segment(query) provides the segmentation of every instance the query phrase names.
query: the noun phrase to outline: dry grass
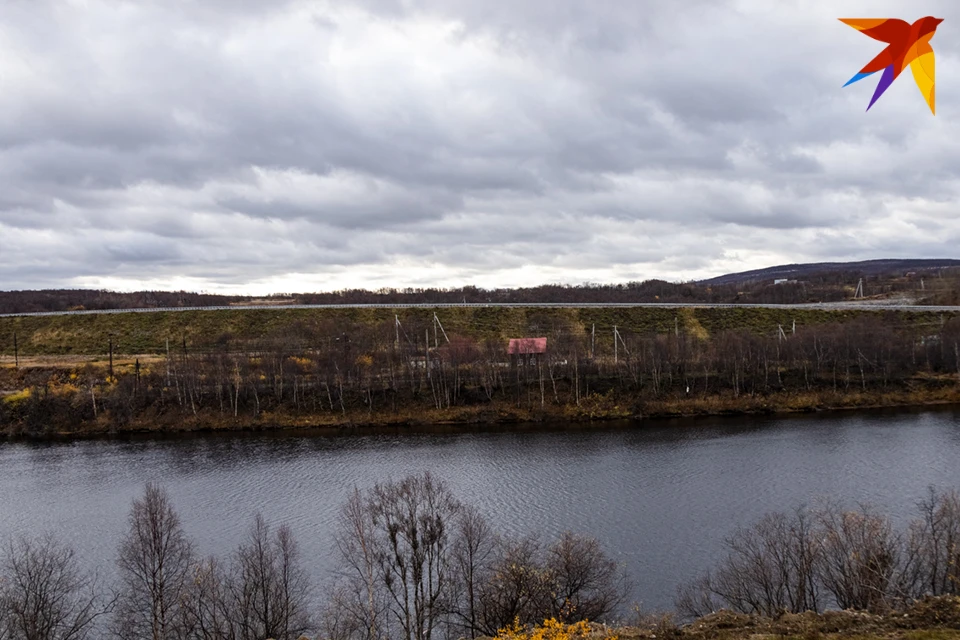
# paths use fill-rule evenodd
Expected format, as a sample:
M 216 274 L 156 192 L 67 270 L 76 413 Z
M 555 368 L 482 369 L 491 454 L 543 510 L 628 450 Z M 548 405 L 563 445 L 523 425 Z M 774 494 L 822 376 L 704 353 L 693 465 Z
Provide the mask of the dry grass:
M 956 385 L 956 376 L 940 376 L 918 378 L 912 388 L 896 390 L 789 392 L 755 395 L 742 394 L 737 398 L 731 393 L 705 397 L 673 398 L 646 402 L 643 406 L 643 416 L 648 417 L 674 417 L 750 413 L 792 413 L 827 410 L 863 408 L 878 408 L 904 406 L 918 406 L 960 403 L 960 385 Z
M 619 640 L 659 640 L 673 638 L 689 640 L 913 640 L 960 640 L 960 598 L 945 596 L 938 598 L 928 598 L 899 613 L 883 616 L 851 611 L 832 611 L 823 613 L 786 614 L 776 619 L 720 611 L 680 627 L 669 624 L 669 620 L 651 618 L 636 625 L 617 629 Z
M 19 367 L 24 369 L 41 368 L 73 369 L 82 367 L 88 364 L 107 366 L 110 357 L 103 355 L 62 355 L 35 355 L 19 357 Z M 156 354 L 134 354 L 130 355 L 114 355 L 114 368 L 134 367 L 137 360 L 144 366 L 151 363 L 163 362 L 164 357 Z M 13 356 L 0 356 L 0 368 L 11 369 L 15 368 L 15 361 Z
M 113 336 L 116 353 L 164 353 L 167 339 L 176 345 L 185 338 L 192 348 L 207 348 L 226 336 L 239 342 L 252 341 L 270 335 L 284 335 L 302 329 L 328 335 L 353 326 L 386 328 L 387 333 L 392 333 L 395 313 L 404 327 L 430 324 L 435 310 L 447 332 L 478 339 L 502 339 L 526 335 L 554 335 L 558 331 L 582 335 L 595 326 L 598 334 L 609 335 L 615 324 L 621 332 L 644 334 L 672 332 L 678 326 L 697 337 L 709 337 L 724 329 L 744 329 L 769 335 L 775 333 L 778 325 L 791 326 L 794 319 L 799 326 L 832 322 L 844 322 L 863 316 L 883 317 L 884 312 L 868 310 L 838 310 L 747 308 L 544 308 L 470 307 L 382 309 L 290 309 L 280 306 L 249 310 L 189 311 L 17 317 L 0 317 L 0 354 L 7 358 L 13 354 L 13 333 L 18 333 L 21 354 L 29 355 L 98 355 L 106 353 L 109 337 Z M 948 319 L 954 314 L 903 312 L 912 324 L 939 325 L 941 315 Z

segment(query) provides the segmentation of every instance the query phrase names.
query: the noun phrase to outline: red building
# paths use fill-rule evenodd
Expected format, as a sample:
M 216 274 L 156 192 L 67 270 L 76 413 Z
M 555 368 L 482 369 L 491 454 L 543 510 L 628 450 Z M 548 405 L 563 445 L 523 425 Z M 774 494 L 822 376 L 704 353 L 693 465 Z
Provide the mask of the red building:
M 508 352 L 512 360 L 515 356 L 517 362 L 533 362 L 539 359 L 541 355 L 546 353 L 547 341 L 547 337 L 539 337 L 537 338 L 523 338 L 509 339 Z

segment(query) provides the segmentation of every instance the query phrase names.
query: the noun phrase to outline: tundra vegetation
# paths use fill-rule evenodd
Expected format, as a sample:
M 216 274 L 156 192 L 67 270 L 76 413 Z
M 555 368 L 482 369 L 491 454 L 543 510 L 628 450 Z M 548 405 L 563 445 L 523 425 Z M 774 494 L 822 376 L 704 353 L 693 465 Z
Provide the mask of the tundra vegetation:
M 960 630 L 960 493 L 933 489 L 918 504 L 917 517 L 899 531 L 876 509 L 862 505 L 849 509 L 833 502 L 769 515 L 726 538 L 727 555 L 701 577 L 678 590 L 678 614 L 698 620 L 680 627 L 672 614 L 625 613 L 631 587 L 627 576 L 594 539 L 568 532 L 552 540 L 501 534 L 476 508 L 459 500 L 441 480 L 426 472 L 355 491 L 343 502 L 332 541 L 337 570 L 321 591 L 307 574 L 293 532 L 286 524 L 275 528 L 256 514 L 244 539 L 228 557 L 198 555 L 165 489 L 152 483 L 134 501 L 117 553 L 118 582 L 112 586 L 81 570 L 73 550 L 50 534 L 18 538 L 5 545 L 0 566 L 0 638 L 7 640 L 58 640 L 108 637 L 189 640 L 294 640 L 305 636 L 341 640 L 401 639 L 406 640 L 494 637 L 504 640 L 564 640 L 576 638 L 627 638 L 780 636 L 823 637 L 822 632 L 861 637 L 955 638 L 948 629 Z M 860 612 L 840 617 L 837 607 Z
M 10 356 L 0 368 L 0 430 L 9 435 L 40 436 L 139 430 L 174 430 L 269 427 L 599 418 L 762 411 L 783 411 L 960 401 L 960 318 L 944 314 L 895 312 L 836 312 L 757 309 L 526 309 L 493 307 L 393 312 L 387 309 L 240 311 L 1 319 L 18 323 L 21 350 L 65 352 L 55 345 L 92 337 L 115 352 L 94 362 L 14 368 Z M 509 355 L 508 337 L 546 336 L 545 354 Z M 161 338 L 178 321 L 207 337 L 201 344 L 183 333 Z

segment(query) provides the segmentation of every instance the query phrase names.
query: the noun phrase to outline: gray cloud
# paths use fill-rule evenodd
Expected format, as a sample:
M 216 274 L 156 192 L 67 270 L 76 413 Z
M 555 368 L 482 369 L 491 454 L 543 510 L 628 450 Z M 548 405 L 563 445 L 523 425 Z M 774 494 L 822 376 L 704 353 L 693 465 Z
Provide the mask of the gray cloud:
M 0 30 L 0 288 L 71 286 L 149 287 L 261 292 L 366 286 L 501 285 L 706 276 L 780 262 L 908 256 L 958 257 L 958 70 L 960 12 L 945 0 L 928 3 L 925 11 L 946 19 L 933 42 L 938 58 L 938 116 L 931 116 L 907 72 L 869 113 L 864 113 L 875 83 L 840 86 L 882 46 L 837 21 L 837 16 L 906 16 L 899 1 L 771 3 L 760 0 L 694 0 L 679 4 L 565 0 L 370 0 L 266 3 L 243 0 L 60 3 L 51 1 L 8 3 Z

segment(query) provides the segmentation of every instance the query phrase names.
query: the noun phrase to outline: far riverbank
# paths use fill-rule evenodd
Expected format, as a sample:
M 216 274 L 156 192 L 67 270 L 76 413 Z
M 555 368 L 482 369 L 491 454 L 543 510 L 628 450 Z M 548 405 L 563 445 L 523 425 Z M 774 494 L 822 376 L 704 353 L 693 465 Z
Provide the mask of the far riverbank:
M 960 406 L 960 384 L 947 379 L 923 380 L 907 389 L 891 390 L 823 391 L 804 393 L 781 393 L 677 397 L 642 401 L 625 394 L 607 393 L 582 397 L 579 407 L 545 402 L 543 406 L 519 407 L 514 402 L 493 402 L 485 405 L 442 408 L 421 408 L 309 412 L 265 411 L 257 415 L 232 416 L 208 409 L 186 414 L 176 411 L 147 410 L 118 425 L 108 412 L 95 419 L 71 423 L 52 423 L 31 429 L 15 424 L 3 425 L 7 439 L 50 440 L 146 434 L 262 433 L 266 432 L 330 434 L 348 432 L 422 433 L 437 430 L 448 432 L 502 429 L 563 423 L 584 428 L 620 421 L 641 421 L 662 424 L 679 419 L 683 421 L 714 416 L 784 416 L 817 413 L 887 410 L 919 410 Z
M 786 317 L 759 309 L 510 309 L 444 310 L 450 315 L 383 316 L 383 310 L 349 310 L 353 315 L 189 315 L 211 333 L 199 344 L 184 334 L 165 337 L 166 324 L 151 328 L 135 313 L 91 320 L 70 319 L 65 326 L 34 325 L 28 344 L 30 354 L 0 363 L 0 434 L 36 438 L 162 431 L 167 432 L 387 426 L 499 424 L 564 420 L 572 422 L 688 416 L 771 414 L 878 407 L 925 406 L 960 403 L 960 317 L 925 313 L 840 313 Z M 149 333 L 151 349 L 118 354 L 119 335 L 129 343 Z M 107 355 L 83 359 L 99 343 L 106 342 Z M 90 329 L 89 342 L 80 342 L 76 330 Z M 271 319 L 284 323 L 271 327 L 253 321 Z M 140 314 L 160 323 L 165 314 Z M 118 322 L 126 333 L 109 331 Z

